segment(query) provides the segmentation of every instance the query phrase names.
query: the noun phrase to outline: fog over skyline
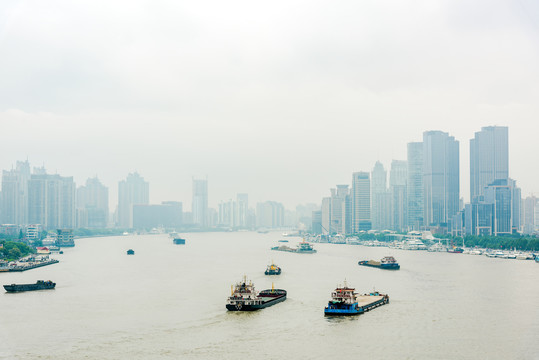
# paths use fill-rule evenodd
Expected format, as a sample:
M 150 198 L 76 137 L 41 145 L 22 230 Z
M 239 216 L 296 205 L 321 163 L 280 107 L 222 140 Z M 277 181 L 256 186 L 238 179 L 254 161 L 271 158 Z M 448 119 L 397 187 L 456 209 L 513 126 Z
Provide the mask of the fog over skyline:
M 406 143 L 422 140 L 423 130 L 443 130 L 460 140 L 461 196 L 469 198 L 469 141 L 482 126 L 509 126 L 509 174 L 522 189 L 522 197 L 539 193 L 539 143 L 539 3 L 531 1 L 467 1 L 274 2 L 270 3 L 204 1 L 184 3 L 171 1 L 1 2 L 0 9 L 0 112 L 1 136 L 0 169 L 10 169 L 16 161 L 28 158 L 32 166 L 45 166 L 49 172 L 73 177 L 79 186 L 96 174 L 109 189 L 111 202 L 116 205 L 118 182 L 136 170 L 150 183 L 150 203 L 176 199 L 190 210 L 192 177 L 209 177 L 209 206 L 247 192 L 251 206 L 260 201 L 275 200 L 292 209 L 299 203 L 318 202 L 337 184 L 350 184 L 353 171 L 370 171 L 378 159 L 388 171 L 392 159 L 406 160 Z

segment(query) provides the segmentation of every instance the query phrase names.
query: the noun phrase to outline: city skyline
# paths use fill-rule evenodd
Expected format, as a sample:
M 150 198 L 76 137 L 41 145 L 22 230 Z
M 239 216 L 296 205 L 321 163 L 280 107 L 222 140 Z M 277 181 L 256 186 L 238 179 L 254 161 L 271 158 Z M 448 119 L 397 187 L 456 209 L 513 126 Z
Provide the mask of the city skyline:
M 420 141 L 424 130 L 439 130 L 452 134 L 461 144 L 461 191 L 467 201 L 469 196 L 469 141 L 482 126 L 509 126 L 511 177 L 519 180 L 524 194 L 539 193 L 539 168 L 529 165 L 529 153 L 536 153 L 539 108 L 537 27 L 532 16 L 539 13 L 539 4 L 528 0 L 490 4 L 442 1 L 423 6 L 393 1 L 386 3 L 320 3 L 306 16 L 301 6 L 289 8 L 281 4 L 269 9 L 262 4 L 212 3 L 216 15 L 196 16 L 188 23 L 176 20 L 188 14 L 207 14 L 201 4 L 165 2 L 156 7 L 135 2 L 110 7 L 104 15 L 96 2 L 69 8 L 55 1 L 44 3 L 5 2 L 0 5 L 3 55 L 0 59 L 0 115 L 3 150 L 0 155 L 0 168 L 8 170 L 15 161 L 28 158 L 33 164 L 45 164 L 51 173 L 70 174 L 78 185 L 96 174 L 110 189 L 111 199 L 117 196 L 114 184 L 128 173 L 138 171 L 155 187 L 151 192 L 151 204 L 171 199 L 190 204 L 191 176 L 208 177 L 211 207 L 239 192 L 249 193 L 254 203 L 273 199 L 289 207 L 321 198 L 335 184 L 348 183 L 351 172 L 369 171 L 378 159 L 388 169 L 392 159 L 405 160 L 407 142 Z M 297 17 L 303 20 L 304 27 L 297 27 Z M 283 20 L 275 27 L 275 18 Z

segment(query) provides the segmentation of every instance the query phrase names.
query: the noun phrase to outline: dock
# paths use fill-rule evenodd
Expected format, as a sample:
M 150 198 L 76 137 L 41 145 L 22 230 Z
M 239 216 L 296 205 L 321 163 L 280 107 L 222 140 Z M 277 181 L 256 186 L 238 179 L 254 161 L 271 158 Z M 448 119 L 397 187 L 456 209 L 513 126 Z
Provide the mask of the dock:
M 389 303 L 389 295 L 380 294 L 376 292 L 376 293 L 367 294 L 361 295 L 357 297 L 358 307 L 363 311 L 361 312 L 366 312 L 378 307 Z
M 50 260 L 38 262 L 33 262 L 29 264 L 26 265 L 12 266 L 5 268 L 0 269 L 1 272 L 21 272 L 53 264 L 58 263 L 59 261 L 55 259 L 50 259 Z

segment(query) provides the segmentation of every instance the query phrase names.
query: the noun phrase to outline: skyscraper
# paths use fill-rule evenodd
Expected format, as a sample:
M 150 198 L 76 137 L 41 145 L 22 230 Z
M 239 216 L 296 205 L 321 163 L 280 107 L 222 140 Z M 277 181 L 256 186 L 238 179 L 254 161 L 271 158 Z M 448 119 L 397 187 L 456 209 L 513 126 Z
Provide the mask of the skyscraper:
M 470 140 L 470 196 L 471 200 L 476 196 L 483 195 L 485 187 L 498 179 L 508 179 L 509 175 L 508 170 L 508 127 L 491 126 L 489 127 L 483 127 L 481 131 L 475 133 L 475 138 Z
M 523 232 L 526 234 L 533 234 L 536 230 L 536 209 L 539 202 L 537 197 L 533 196 L 529 196 L 524 200 L 523 211 Z
M 347 230 L 347 201 L 349 198 L 349 185 L 337 185 L 337 189 L 331 189 L 331 216 L 330 229 L 330 233 L 346 234 Z
M 390 176 L 391 211 L 390 210 L 391 219 L 391 229 L 398 231 L 404 231 L 407 226 L 407 176 L 408 166 L 406 161 L 393 160 L 391 165 Z
M 424 223 L 427 226 L 446 225 L 448 222 L 459 210 L 460 189 L 459 184 L 459 142 L 447 133 L 439 131 L 428 131 L 423 133 L 423 163 Z
M 137 172 L 128 174 L 126 180 L 119 181 L 119 190 L 118 194 L 119 198 L 118 205 L 118 225 L 123 228 L 133 228 L 133 205 L 149 205 L 149 183 L 144 180 Z
M 367 172 L 354 172 L 352 179 L 352 230 L 355 234 L 360 231 L 367 231 L 371 229 L 371 216 L 370 212 L 371 208 L 370 189 L 370 174 Z
M 201 228 L 206 228 L 208 225 L 208 184 L 207 179 L 193 179 L 192 207 L 193 219 L 193 223 Z
M 108 223 L 109 206 L 108 205 L 109 201 L 108 188 L 102 184 L 97 177 L 93 178 L 89 178 L 84 186 L 80 186 L 77 190 L 77 211 L 80 212 L 80 211 L 84 212 L 85 224 L 79 224 L 77 225 L 91 228 L 105 228 Z
M 63 177 L 57 174 L 53 175 L 45 174 L 42 170 L 38 170 L 37 173 L 32 174 L 28 182 L 28 221 L 32 224 L 42 224 L 45 229 L 72 228 L 75 226 L 75 184 L 72 177 Z
M 423 204 L 424 197 L 423 190 L 423 142 L 412 142 L 407 144 L 407 167 L 408 165 L 407 174 L 407 207 L 408 227 L 414 230 L 419 230 L 423 224 L 423 213 L 424 209 Z
M 30 177 L 30 166 L 28 161 L 17 161 L 16 168 L 8 171 L 4 170 L 2 174 L 2 190 L 0 196 L 0 219 L 2 224 L 15 224 L 20 225 L 28 223 L 28 181 Z
M 380 230 L 389 229 L 391 223 L 390 208 L 391 200 L 387 185 L 387 173 L 382 163 L 377 161 L 371 173 L 371 220 L 373 229 Z

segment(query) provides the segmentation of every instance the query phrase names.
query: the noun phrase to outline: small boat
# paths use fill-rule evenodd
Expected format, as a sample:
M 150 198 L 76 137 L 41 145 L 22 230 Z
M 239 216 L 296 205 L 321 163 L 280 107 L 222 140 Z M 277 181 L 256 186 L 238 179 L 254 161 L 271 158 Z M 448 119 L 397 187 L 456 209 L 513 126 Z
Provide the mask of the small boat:
M 396 260 L 393 256 L 387 256 L 383 258 L 382 258 L 380 262 L 371 260 L 366 261 L 368 260 L 359 261 L 357 265 L 363 266 L 381 268 L 379 269 L 394 270 L 399 270 L 400 266 Z
M 127 255 L 134 255 L 135 253 L 133 249 L 129 249 L 128 251 L 127 249 Z
M 26 291 L 45 290 L 54 289 L 56 284 L 56 283 L 53 282 L 49 280 L 47 281 L 39 280 L 34 284 L 18 284 L 4 285 L 4 289 L 8 292 L 22 292 Z
M 179 245 L 184 245 L 185 243 L 185 239 L 177 237 L 173 238 L 173 243 Z
M 278 242 L 286 243 L 290 242 L 287 240 L 278 240 Z
M 464 252 L 464 249 L 463 249 L 459 247 L 451 247 L 453 248 L 448 248 L 447 251 L 449 253 L 456 253 L 460 254 Z
M 273 263 L 270 265 L 268 265 L 266 270 L 265 271 L 265 275 L 280 275 L 281 273 L 281 268 L 276 265 Z
M 286 290 L 275 289 L 272 284 L 272 289 L 264 290 L 258 293 L 251 281 L 247 282 L 247 278 L 245 276 L 242 281 L 238 282 L 232 289 L 231 297 L 228 297 L 226 307 L 228 311 L 253 311 L 265 308 L 286 300 L 287 293 Z

